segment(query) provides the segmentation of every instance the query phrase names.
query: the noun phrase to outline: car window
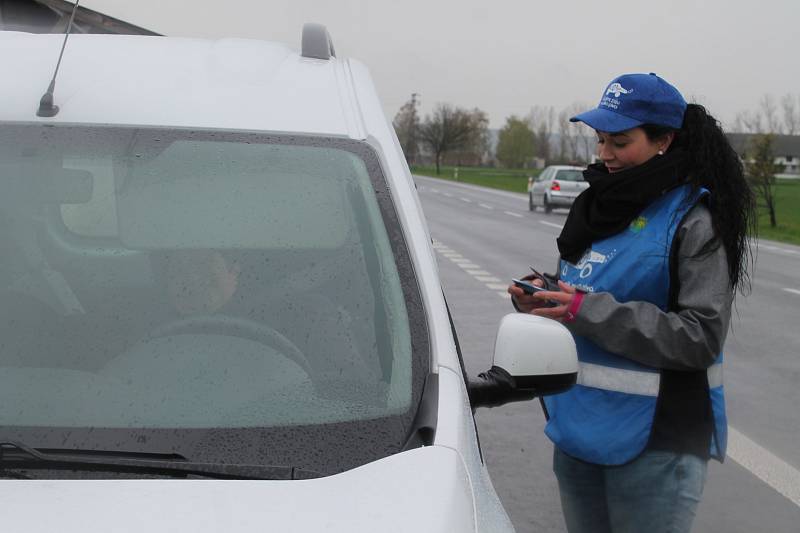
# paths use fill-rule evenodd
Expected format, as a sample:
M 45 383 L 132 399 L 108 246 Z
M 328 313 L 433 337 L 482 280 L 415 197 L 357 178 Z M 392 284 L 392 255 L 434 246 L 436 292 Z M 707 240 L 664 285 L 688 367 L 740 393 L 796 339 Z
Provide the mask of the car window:
M 337 139 L 265 136 L 247 133 L 23 126 L 3 126 L 0 130 L 1 201 L 0 264 L 4 342 L 0 350 L 0 433 L 36 447 L 63 447 L 63 442 L 80 442 L 82 447 L 145 452 L 164 447 L 196 460 L 215 460 L 213 442 L 223 439 L 241 442 L 240 451 L 224 461 L 290 464 L 330 474 L 402 449 L 420 397 L 429 356 L 421 303 L 402 232 L 377 157 L 367 144 Z
M 583 174 L 581 170 L 569 169 L 561 169 L 556 174 L 555 179 L 562 181 L 573 181 L 571 182 L 583 181 Z

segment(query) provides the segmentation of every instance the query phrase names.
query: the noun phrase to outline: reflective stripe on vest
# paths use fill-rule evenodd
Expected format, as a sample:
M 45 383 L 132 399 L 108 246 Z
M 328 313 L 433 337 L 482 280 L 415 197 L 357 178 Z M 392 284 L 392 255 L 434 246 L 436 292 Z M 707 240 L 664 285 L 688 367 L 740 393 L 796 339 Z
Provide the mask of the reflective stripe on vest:
M 578 384 L 588 387 L 630 394 L 657 397 L 660 386 L 660 372 L 647 372 L 617 368 L 583 362 L 579 362 L 579 371 L 577 379 Z M 707 371 L 707 376 L 710 389 L 720 387 L 723 382 L 723 375 L 722 364 L 713 364 Z

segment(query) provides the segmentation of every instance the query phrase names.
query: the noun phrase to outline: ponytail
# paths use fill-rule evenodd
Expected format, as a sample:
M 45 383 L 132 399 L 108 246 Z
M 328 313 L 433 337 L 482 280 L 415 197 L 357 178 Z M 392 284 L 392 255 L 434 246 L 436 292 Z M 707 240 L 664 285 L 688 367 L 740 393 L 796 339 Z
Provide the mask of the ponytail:
M 688 104 L 684 116 L 683 124 L 671 146 L 683 148 L 687 153 L 689 169 L 689 183 L 696 189 L 703 187 L 712 192 L 709 207 L 716 239 L 703 247 L 701 254 L 712 251 L 722 244 L 727 256 L 730 281 L 733 289 L 749 289 L 750 275 L 753 258 L 747 237 L 756 235 L 755 195 L 745 177 L 741 160 L 731 145 L 716 119 L 708 113 L 702 105 Z

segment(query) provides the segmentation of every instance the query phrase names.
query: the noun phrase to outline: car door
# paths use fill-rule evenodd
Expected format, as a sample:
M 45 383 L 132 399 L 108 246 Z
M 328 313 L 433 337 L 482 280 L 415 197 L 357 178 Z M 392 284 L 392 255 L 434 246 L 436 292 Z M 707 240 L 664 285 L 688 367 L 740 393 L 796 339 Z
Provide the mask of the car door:
M 541 204 L 537 200 L 543 196 L 552 173 L 553 168 L 547 168 L 540 175 L 534 183 L 533 187 L 531 192 L 533 196 L 533 202 L 536 206 Z

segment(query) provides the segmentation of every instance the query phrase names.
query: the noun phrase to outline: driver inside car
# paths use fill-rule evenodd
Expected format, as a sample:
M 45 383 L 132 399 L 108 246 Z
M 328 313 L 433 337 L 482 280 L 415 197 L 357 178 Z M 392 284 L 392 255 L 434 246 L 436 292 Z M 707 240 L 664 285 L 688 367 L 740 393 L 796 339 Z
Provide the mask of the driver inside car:
M 226 250 L 202 249 L 178 249 L 161 252 L 155 257 L 157 269 L 162 272 L 171 313 L 183 318 L 206 315 L 222 315 L 250 320 L 272 327 L 293 342 L 305 355 L 313 373 L 321 378 L 328 375 L 374 381 L 380 380 L 380 370 L 374 361 L 367 362 L 362 356 L 358 341 L 342 319 L 342 311 L 328 298 L 312 290 L 299 295 L 293 291 L 289 294 L 268 285 L 280 286 L 280 282 L 252 272 L 244 273 L 247 255 Z
M 166 290 L 172 307 L 182 316 L 210 314 L 223 310 L 231 301 L 237 290 L 241 270 L 237 262 L 226 258 L 221 252 L 214 250 L 179 250 L 165 253 L 165 264 Z

